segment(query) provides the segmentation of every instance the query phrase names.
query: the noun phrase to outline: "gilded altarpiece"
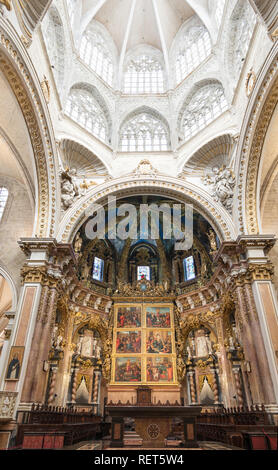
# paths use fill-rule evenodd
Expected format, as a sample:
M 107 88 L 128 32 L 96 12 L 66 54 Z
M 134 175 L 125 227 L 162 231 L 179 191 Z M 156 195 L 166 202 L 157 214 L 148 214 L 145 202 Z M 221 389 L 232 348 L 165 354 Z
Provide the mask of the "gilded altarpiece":
M 176 356 L 173 305 L 164 303 L 120 303 L 115 305 L 114 312 L 114 323 L 111 385 L 135 385 L 139 384 L 156 385 L 177 385 Z

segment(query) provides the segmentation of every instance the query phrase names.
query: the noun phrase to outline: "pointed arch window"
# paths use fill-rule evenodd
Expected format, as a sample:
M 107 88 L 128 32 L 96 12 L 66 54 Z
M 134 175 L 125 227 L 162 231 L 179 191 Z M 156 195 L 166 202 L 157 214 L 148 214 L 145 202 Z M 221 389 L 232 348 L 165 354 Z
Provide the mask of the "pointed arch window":
M 230 37 L 230 53 L 232 57 L 230 65 L 230 69 L 233 75 L 239 76 L 240 73 L 244 64 L 245 60 L 256 23 L 256 15 L 253 10 L 249 3 L 250 2 L 242 1 L 238 3 L 235 9 L 231 19 L 232 27 Z
M 156 59 L 148 55 L 143 54 L 136 58 L 131 59 L 128 63 L 125 70 L 123 89 L 124 93 L 131 94 L 158 93 L 162 93 L 165 91 L 164 80 L 164 72 L 162 64 Z
M 170 142 L 169 131 L 165 123 L 164 123 L 158 118 L 151 114 L 141 113 L 128 120 L 122 127 L 120 133 L 120 150 L 124 152 L 151 151 L 167 151 L 170 147 Z
M 7 188 L 3 187 L 0 187 L 0 221 L 1 221 L 4 211 L 5 208 L 7 203 L 9 193 Z
M 64 52 L 65 48 L 64 35 L 62 24 L 58 13 L 54 7 L 51 7 L 45 18 L 42 23 L 42 30 L 50 63 L 51 64 L 54 77 L 58 90 L 61 90 L 63 84 L 65 65 L 65 56 Z
M 101 106 L 92 94 L 88 91 L 84 89 L 72 89 L 68 98 L 66 106 L 66 114 L 83 127 L 98 138 L 104 142 L 106 142 L 108 137 L 107 123 L 104 111 Z
M 113 64 L 112 55 L 106 42 L 102 35 L 91 27 L 88 27 L 84 34 L 81 41 L 80 54 L 81 57 L 90 68 L 107 83 L 111 86 L 113 85 L 114 72 L 114 68 Z
M 181 124 L 183 136 L 185 141 L 188 140 L 208 125 L 229 108 L 222 85 L 217 83 L 215 84 L 209 84 L 204 86 L 194 93 L 190 100 L 185 107 L 182 115 Z
M 178 52 L 177 52 L 175 65 L 176 69 L 176 83 L 178 84 L 182 82 L 182 80 L 198 67 L 211 53 L 212 49 L 210 36 L 206 28 L 202 25 L 195 25 L 186 30 L 182 35 L 179 42 Z
M 196 271 L 195 267 L 194 258 L 193 256 L 188 256 L 190 257 L 184 258 L 183 262 L 184 270 L 184 280 L 187 281 L 192 280 L 196 278 Z

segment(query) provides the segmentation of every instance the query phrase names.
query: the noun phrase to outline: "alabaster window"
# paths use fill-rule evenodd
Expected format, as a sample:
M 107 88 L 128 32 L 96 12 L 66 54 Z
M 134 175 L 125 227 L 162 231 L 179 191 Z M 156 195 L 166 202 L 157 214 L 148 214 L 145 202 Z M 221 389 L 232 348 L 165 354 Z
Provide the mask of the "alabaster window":
M 138 266 L 137 269 L 137 278 L 138 280 L 145 279 L 149 281 L 150 281 L 150 267 L 148 266 Z
M 82 89 L 72 89 L 67 101 L 66 108 L 66 113 L 75 121 L 94 135 L 103 141 L 107 141 L 107 125 L 105 116 L 103 110 L 100 105 L 91 93 L 86 90 Z
M 223 14 L 226 0 L 218 0 L 217 2 L 217 6 L 215 12 L 215 17 L 218 27 L 219 27 L 222 21 Z
M 85 32 L 82 38 L 80 50 L 80 55 L 81 57 L 91 69 L 95 71 L 105 82 L 112 86 L 113 82 L 114 70 L 112 58 L 109 48 L 106 42 L 100 33 L 89 27 Z
M 165 124 L 151 114 L 142 113 L 132 118 L 127 122 L 123 126 L 120 133 L 120 148 L 123 152 L 144 151 L 165 151 L 169 150 L 170 145 L 169 132 Z
M 164 93 L 164 73 L 163 68 L 160 62 L 154 58 L 147 55 L 142 55 L 134 59 L 131 59 L 127 65 L 124 76 L 124 84 L 123 89 L 124 93 L 130 94 L 157 93 Z
M 103 281 L 104 265 L 104 260 L 97 257 L 94 258 L 92 277 L 93 279 L 101 282 Z
M 191 27 L 180 37 L 178 52 L 176 58 L 176 79 L 177 85 L 187 76 L 201 64 L 210 54 L 212 49 L 210 36 L 207 30 L 204 26 L 200 25 Z
M 256 22 L 256 16 L 253 10 L 249 4 L 249 2 L 242 2 L 235 11 L 232 18 L 232 30 L 230 40 L 231 53 L 232 57 L 231 65 L 233 73 L 238 76 L 239 75 L 244 64 L 245 59 L 248 51 L 251 39 L 254 29 Z
M 216 84 L 209 84 L 198 90 L 191 98 L 184 110 L 182 117 L 182 130 L 185 142 L 186 141 L 196 134 L 202 129 L 204 128 L 229 108 L 222 85 Z
M 196 275 L 195 267 L 194 258 L 193 256 L 189 256 L 183 260 L 184 270 L 184 277 L 185 281 L 187 281 L 195 279 Z
M 42 23 L 42 30 L 45 41 L 47 52 L 57 87 L 60 90 L 63 84 L 64 71 L 65 67 L 65 56 L 64 52 L 65 48 L 64 40 L 64 36 L 62 24 L 57 12 L 55 8 L 51 8 Z
M 1 221 L 5 207 L 7 202 L 8 196 L 8 189 L 4 187 L 0 187 L 0 221 Z
M 71 26 L 73 26 L 74 18 L 75 13 L 78 6 L 78 4 L 77 6 L 78 0 L 67 0 L 67 4 L 69 17 Z

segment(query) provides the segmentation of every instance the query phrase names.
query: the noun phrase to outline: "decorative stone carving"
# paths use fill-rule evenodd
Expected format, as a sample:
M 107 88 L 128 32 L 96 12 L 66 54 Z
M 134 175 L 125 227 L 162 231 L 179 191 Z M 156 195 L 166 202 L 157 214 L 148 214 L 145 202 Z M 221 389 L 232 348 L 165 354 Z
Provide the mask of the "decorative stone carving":
M 45 97 L 47 104 L 49 104 L 50 100 L 50 87 L 49 82 L 44 74 L 44 77 L 42 81 L 41 80 L 41 85 L 43 93 Z
M 17 392 L 1 391 L 0 392 L 0 423 L 3 422 L 7 422 L 12 420 L 13 418 L 13 413 L 14 411 L 17 394 Z
M 206 175 L 203 179 L 204 184 L 212 186 L 214 200 L 221 203 L 227 210 L 230 214 L 232 212 L 233 202 L 234 189 L 235 185 L 235 177 L 231 169 L 230 169 L 225 166 L 221 167 L 213 167 L 211 175 Z
M 75 175 L 76 177 L 76 168 L 68 169 L 60 172 L 61 182 L 61 198 L 62 206 L 63 210 L 67 210 L 68 208 L 72 206 L 76 199 L 80 197 L 85 194 L 86 188 L 80 189 L 77 185 Z
M 133 174 L 136 176 L 147 175 L 154 176 L 158 174 L 158 170 L 153 167 L 149 160 L 146 159 L 141 161 L 136 169 L 134 170 Z
M 12 6 L 11 4 L 12 0 L 0 0 L 0 4 L 5 6 L 8 11 L 11 11 Z

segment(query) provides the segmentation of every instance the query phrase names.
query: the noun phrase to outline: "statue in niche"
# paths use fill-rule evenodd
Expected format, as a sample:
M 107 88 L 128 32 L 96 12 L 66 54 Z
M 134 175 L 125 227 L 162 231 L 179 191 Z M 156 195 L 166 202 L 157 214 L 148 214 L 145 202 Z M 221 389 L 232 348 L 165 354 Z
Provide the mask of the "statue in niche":
M 186 348 L 189 359 L 193 358 L 206 357 L 213 354 L 212 343 L 210 337 L 210 331 L 204 328 L 199 328 L 201 329 L 195 330 L 190 332 L 188 339 Z
M 89 393 L 84 375 L 82 378 L 79 386 L 76 393 L 76 403 L 79 404 L 87 404 L 89 399 Z
M 210 244 L 211 252 L 213 252 L 217 251 L 217 247 L 216 236 L 213 230 L 211 229 L 210 229 L 207 234 L 209 239 Z
M 205 376 L 203 382 L 202 388 L 200 394 L 200 403 L 205 405 L 209 405 L 214 404 L 214 394 L 209 383 L 207 376 Z
M 52 348 L 58 351 L 62 351 L 64 346 L 63 339 L 63 337 L 60 332 L 59 329 L 58 325 L 56 324 L 53 329 L 51 340 L 51 342 Z
M 74 244 L 74 249 L 75 253 L 79 254 L 81 252 L 82 246 L 83 241 L 79 233 L 76 236 Z
M 76 349 L 76 354 L 89 358 L 101 359 L 102 347 L 100 338 L 98 332 L 87 329 L 80 331 Z

